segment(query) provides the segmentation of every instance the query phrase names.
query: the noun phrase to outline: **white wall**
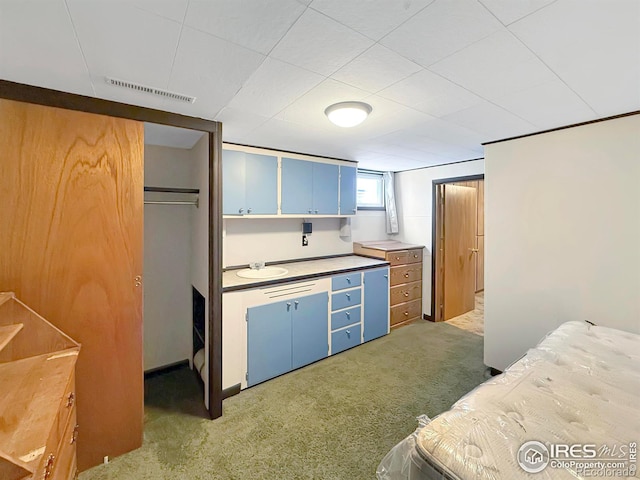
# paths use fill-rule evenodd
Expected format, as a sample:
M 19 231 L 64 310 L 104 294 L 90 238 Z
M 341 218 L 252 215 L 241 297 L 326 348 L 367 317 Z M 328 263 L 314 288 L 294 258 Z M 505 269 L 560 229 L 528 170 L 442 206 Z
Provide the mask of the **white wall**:
M 205 387 L 205 406 L 209 406 L 208 370 L 209 364 L 208 360 L 209 356 L 209 262 L 208 254 L 209 234 L 209 211 L 208 207 L 209 189 L 209 142 L 208 135 L 204 135 L 196 144 L 190 152 L 193 164 L 193 178 L 194 188 L 199 188 L 200 192 L 199 208 L 192 211 L 191 224 L 191 284 L 205 297 L 205 365 L 203 372 Z M 190 329 L 192 328 L 192 321 L 189 321 Z
M 423 313 L 431 316 L 431 273 L 432 251 L 432 202 L 433 180 L 475 175 L 484 173 L 484 160 L 476 160 L 454 164 L 395 173 L 395 190 L 399 222 L 399 234 L 391 236 L 392 239 L 425 246 L 423 262 Z
M 485 364 L 502 370 L 536 344 L 549 331 L 568 320 L 589 320 L 597 324 L 640 333 L 640 115 L 636 115 L 491 145 L 485 148 L 486 167 L 485 188 Z
M 233 218 L 224 220 L 223 262 L 225 267 L 244 265 L 254 261 L 265 261 L 270 262 L 349 253 L 353 251 L 352 242 L 360 240 L 377 240 L 386 238 L 384 218 L 384 212 L 374 211 L 360 212 L 351 219 L 351 237 L 340 237 L 340 218 L 306 218 L 312 225 L 313 233 L 308 235 L 309 245 L 302 247 L 302 218 L 266 219 L 251 219 Z
M 190 358 L 192 345 L 191 326 L 192 313 L 190 268 L 191 246 L 191 211 L 194 207 L 187 206 L 145 205 L 144 214 L 144 367 L 146 371 Z M 145 186 L 191 188 L 191 159 L 189 150 L 145 145 Z

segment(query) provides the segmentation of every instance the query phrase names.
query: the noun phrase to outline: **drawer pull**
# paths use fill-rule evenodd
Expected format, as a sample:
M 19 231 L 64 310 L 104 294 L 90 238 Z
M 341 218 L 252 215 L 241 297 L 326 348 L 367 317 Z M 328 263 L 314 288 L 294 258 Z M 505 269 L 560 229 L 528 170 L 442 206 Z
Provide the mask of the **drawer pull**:
M 46 461 L 45 466 L 43 477 L 43 480 L 47 480 L 51 477 L 53 469 L 55 459 L 55 455 L 51 454 L 50 453 Z
M 351 296 L 350 298 L 350 294 L 346 294 L 347 299 L 350 300 Z
M 405 278 L 409 278 L 410 274 L 409 276 L 409 273 L 405 273 L 404 276 Z
M 409 292 L 403 292 L 404 297 L 408 297 L 409 296 Z
M 74 444 L 77 440 L 78 434 L 79 426 L 80 425 L 76 424 L 72 433 L 70 444 Z
M 407 312 L 406 310 L 404 313 L 404 316 L 408 316 L 409 314 L 408 310 Z
M 385 273 L 384 278 L 388 278 L 388 275 L 386 274 Z
M 349 283 L 350 284 L 351 283 L 351 279 L 348 277 L 346 279 L 348 284 Z
M 345 312 L 347 317 L 350 318 L 350 312 L 348 311 L 346 312 Z
M 75 400 L 75 396 L 73 392 L 70 392 L 67 398 L 66 406 L 67 408 L 71 408 L 74 404 Z
M 345 331 L 348 337 L 349 338 L 350 338 L 350 334 L 351 334 L 350 330 L 347 330 Z
M 400 257 L 396 256 L 396 260 L 400 260 Z
M 414 258 L 418 258 L 418 255 L 416 254 L 414 254 Z

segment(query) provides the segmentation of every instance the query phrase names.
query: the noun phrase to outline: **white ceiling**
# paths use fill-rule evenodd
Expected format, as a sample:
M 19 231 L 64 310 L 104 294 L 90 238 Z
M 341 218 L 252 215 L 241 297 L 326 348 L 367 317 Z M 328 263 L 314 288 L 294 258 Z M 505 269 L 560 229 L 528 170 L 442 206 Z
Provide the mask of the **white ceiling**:
M 640 0 L 0 0 L 0 78 L 221 121 L 225 141 L 356 160 L 367 168 L 395 171 L 483 157 L 480 143 L 640 109 Z M 369 120 L 357 127 L 345 130 L 330 124 L 322 111 L 334 102 L 362 99 L 374 107 Z M 192 105 L 106 85 L 105 75 L 198 97 Z

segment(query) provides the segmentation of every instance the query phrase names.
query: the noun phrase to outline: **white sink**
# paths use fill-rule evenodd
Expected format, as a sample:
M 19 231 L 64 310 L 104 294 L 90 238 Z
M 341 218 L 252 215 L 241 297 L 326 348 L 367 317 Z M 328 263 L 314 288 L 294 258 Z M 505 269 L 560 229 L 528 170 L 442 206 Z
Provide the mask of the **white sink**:
M 280 267 L 267 266 L 263 268 L 257 269 L 243 269 L 238 271 L 237 274 L 239 277 L 253 279 L 264 279 L 275 278 L 283 276 L 287 274 L 288 270 L 284 268 Z

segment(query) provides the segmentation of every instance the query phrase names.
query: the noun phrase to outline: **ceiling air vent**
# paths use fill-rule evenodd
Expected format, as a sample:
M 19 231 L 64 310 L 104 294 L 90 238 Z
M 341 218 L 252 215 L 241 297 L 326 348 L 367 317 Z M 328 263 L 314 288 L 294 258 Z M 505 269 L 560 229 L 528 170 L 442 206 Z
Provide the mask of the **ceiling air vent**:
M 139 92 L 143 92 L 163 97 L 170 99 L 193 104 L 197 98 L 195 97 L 181 94 L 157 88 L 147 86 L 132 82 L 122 80 L 111 77 L 106 77 L 106 82 L 110 85 L 125 88 Z

